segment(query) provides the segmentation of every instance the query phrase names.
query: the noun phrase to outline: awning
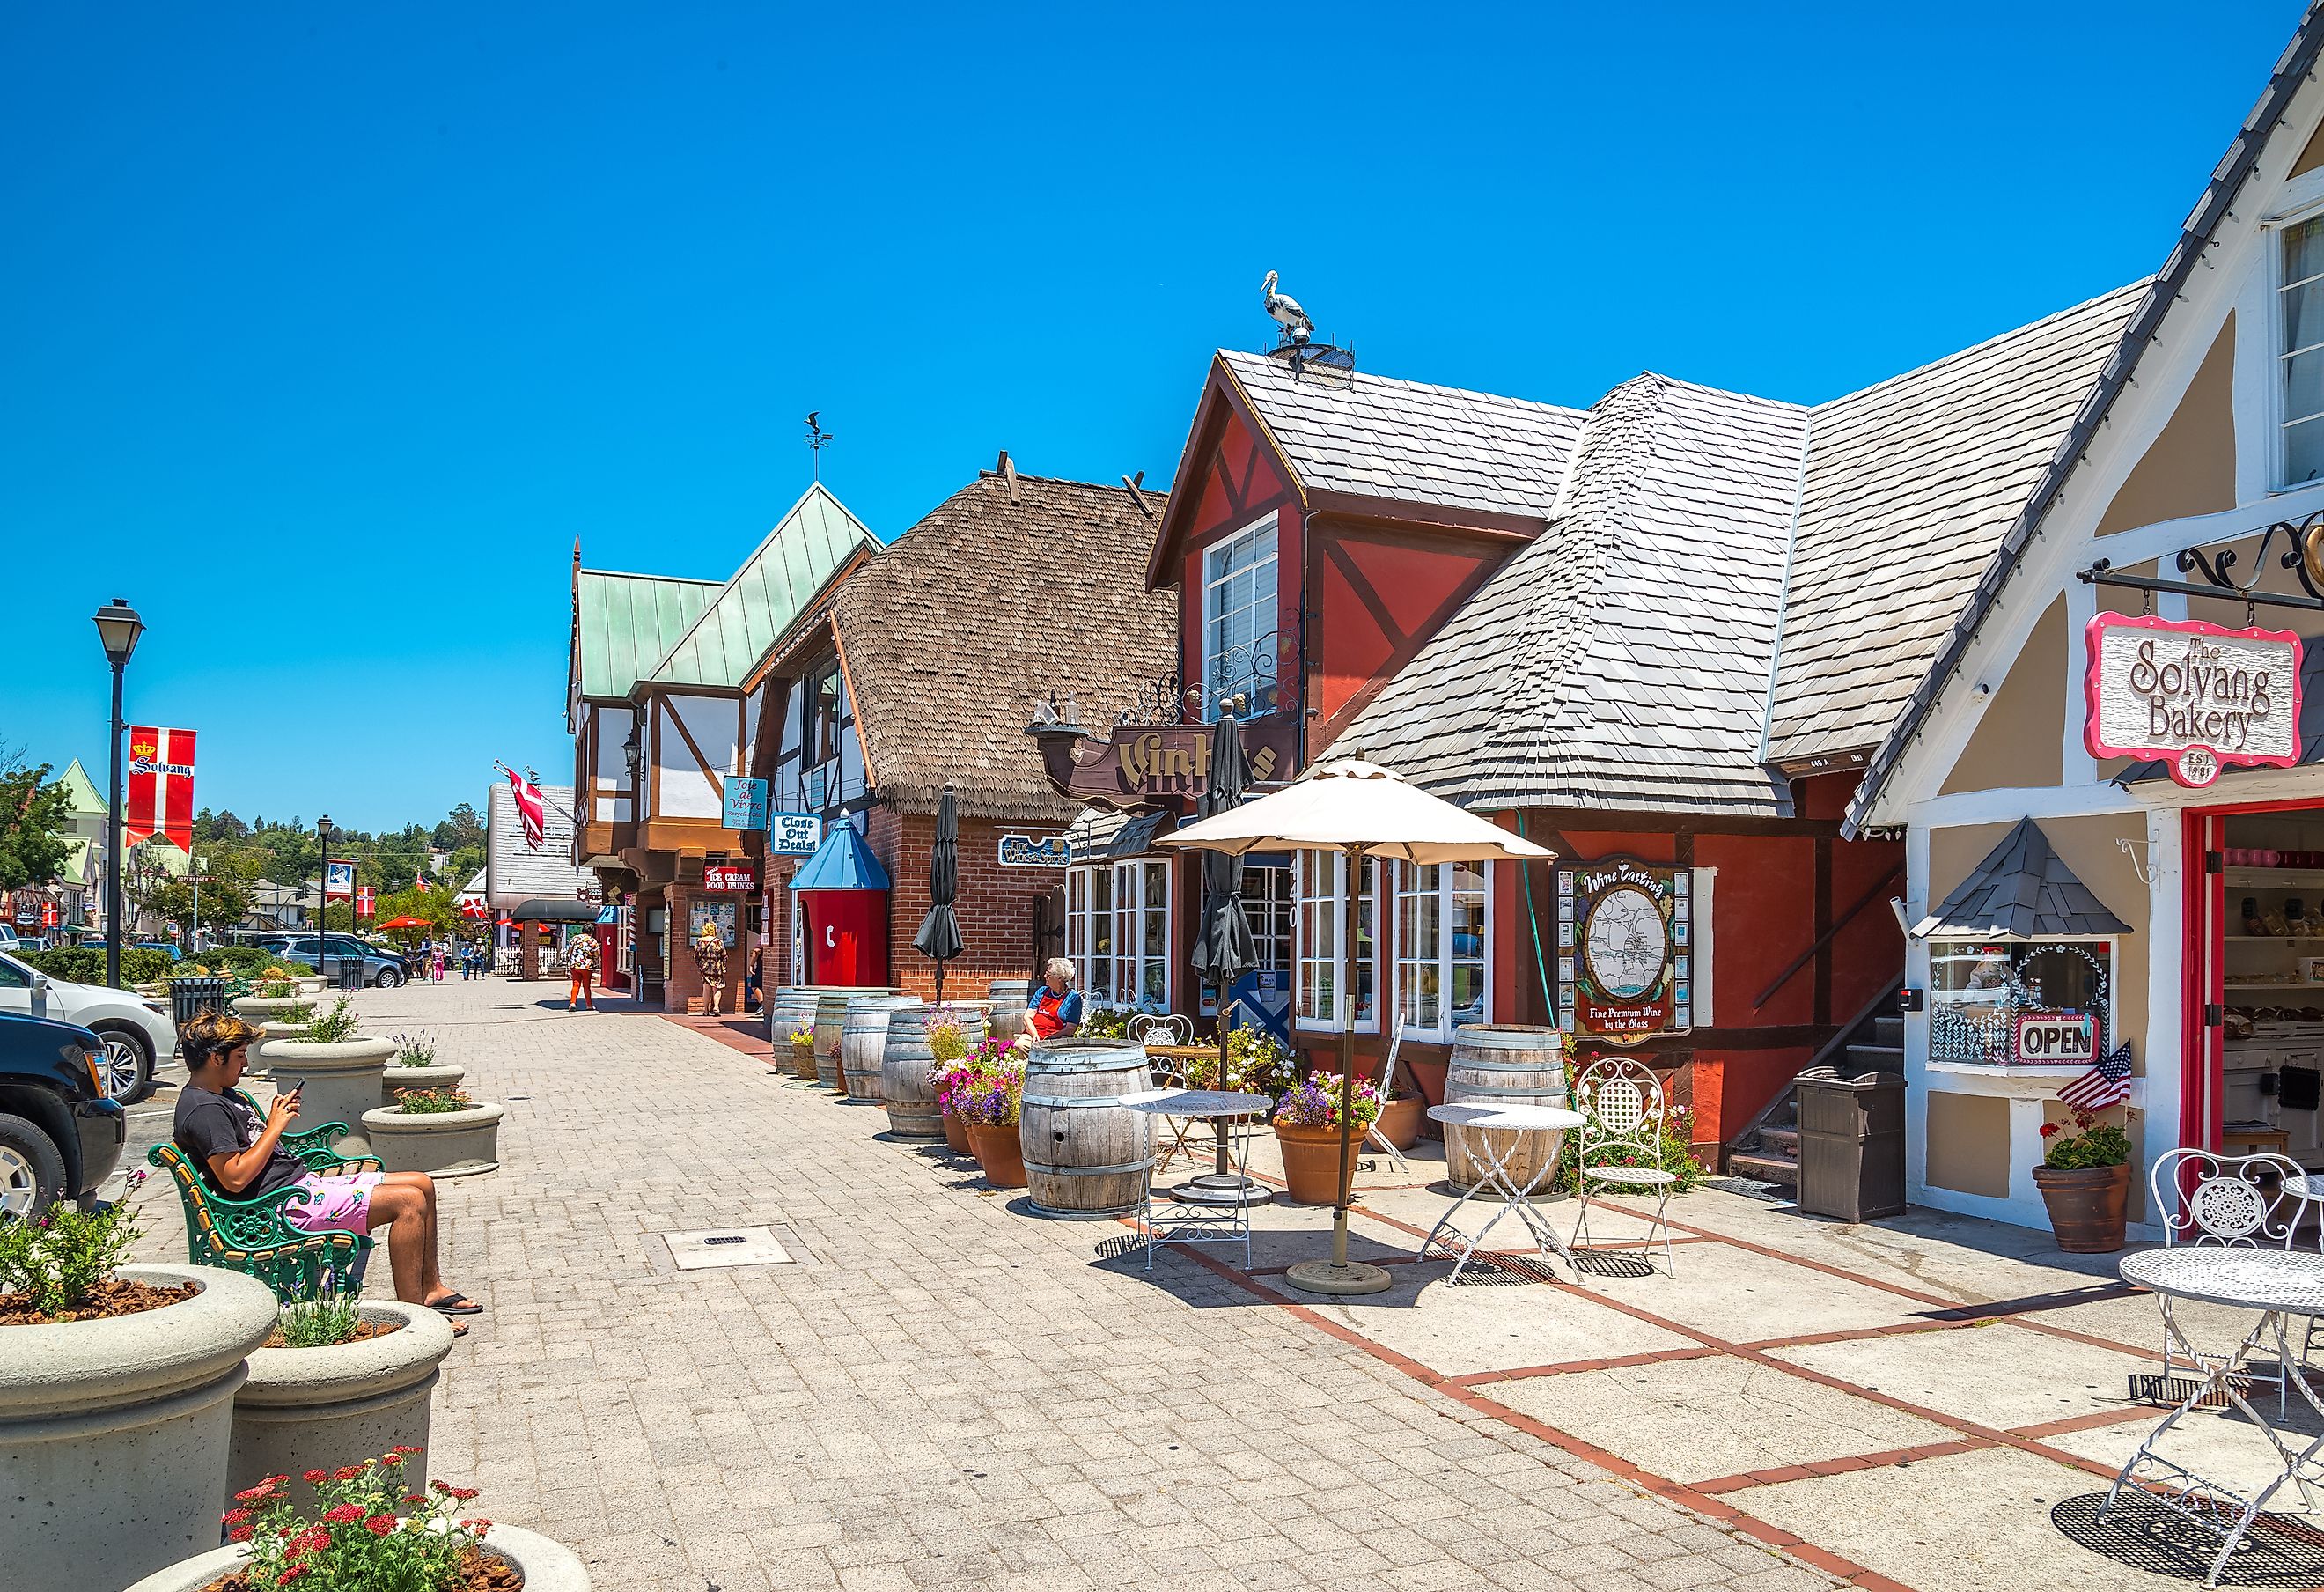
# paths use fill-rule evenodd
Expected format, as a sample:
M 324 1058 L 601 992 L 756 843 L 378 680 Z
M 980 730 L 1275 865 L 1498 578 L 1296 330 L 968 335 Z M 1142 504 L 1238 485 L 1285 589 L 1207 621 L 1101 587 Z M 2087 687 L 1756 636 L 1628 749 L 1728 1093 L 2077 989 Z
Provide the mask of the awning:
M 535 898 L 525 901 L 509 915 L 515 921 L 556 922 L 593 924 L 598 921 L 599 907 L 596 903 L 581 901 Z
M 1176 826 L 1176 815 L 1168 812 L 1132 813 L 1087 808 L 1068 829 L 1074 865 L 1121 861 L 1151 852 L 1156 837 Z
M 890 890 L 891 882 L 882 865 L 850 824 L 834 826 L 819 847 L 798 869 L 788 883 L 792 891 L 818 890 Z
M 2130 926 L 2113 914 L 2058 856 L 2038 825 L 2029 817 L 2021 820 L 1937 910 L 1912 930 L 1914 939 L 1937 934 L 2029 939 L 2130 933 Z

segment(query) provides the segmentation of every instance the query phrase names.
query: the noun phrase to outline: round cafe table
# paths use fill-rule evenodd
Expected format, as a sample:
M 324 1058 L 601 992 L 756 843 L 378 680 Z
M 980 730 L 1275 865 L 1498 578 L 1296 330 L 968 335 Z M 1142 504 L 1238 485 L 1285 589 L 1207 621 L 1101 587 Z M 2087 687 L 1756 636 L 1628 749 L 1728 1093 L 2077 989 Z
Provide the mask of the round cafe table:
M 1180 1201 L 1222 1206 L 1269 1204 L 1274 1195 L 1268 1186 L 1249 1176 L 1240 1162 L 1231 1167 L 1226 1120 L 1213 1118 L 1213 1169 L 1179 1186 L 1175 1192 Z M 1149 1043 L 1143 1046 L 1149 1060 L 1180 1063 L 1192 1060 L 1219 1061 L 1223 1082 L 1222 1053 L 1219 1045 Z M 1231 1091 L 1209 1090 L 1188 1093 L 1214 1094 Z M 1170 1113 L 1166 1115 L 1185 1117 L 1190 1114 Z
M 1264 1201 L 1203 1199 L 1189 1195 L 1191 1184 L 1180 1186 L 1157 1200 L 1150 1174 L 1138 1222 L 1149 1272 L 1155 1249 L 1166 1244 L 1241 1245 L 1245 1269 L 1250 1264 L 1250 1206 Z M 1236 1150 L 1231 1170 L 1222 1160 L 1220 1174 L 1246 1179 L 1252 1119 L 1264 1115 L 1274 1103 L 1265 1095 L 1239 1091 L 1167 1088 L 1127 1097 L 1121 1103 L 1135 1111 L 1159 1117 L 1211 1122 L 1224 1146 L 1231 1139 Z
M 2254 1520 L 2286 1482 L 2296 1482 L 2304 1500 L 2310 1486 L 2324 1482 L 2324 1468 L 2316 1464 L 2324 1434 L 2298 1448 L 2244 1396 L 2242 1367 L 2255 1351 L 2277 1355 L 2285 1381 L 2324 1420 L 2324 1407 L 2302 1374 L 2286 1324 L 2324 1317 L 2324 1254 L 2236 1247 L 2182 1245 L 2127 1254 L 2116 1267 L 2123 1281 L 2158 1294 L 2166 1337 L 2189 1363 L 2205 1370 L 2202 1383 L 2158 1425 L 2120 1471 L 2098 1514 L 2102 1521 L 2126 1488 L 2144 1493 L 2142 1503 L 2165 1508 L 2222 1539 L 2220 1550 L 2202 1585 L 2213 1587 Z M 2273 1447 L 2279 1462 L 2275 1478 L 2248 1497 L 2160 1453 L 2164 1439 L 2192 1409 L 2230 1402 Z M 2172 1307 L 2178 1300 L 2255 1311 L 2258 1319 L 2236 1348 L 2224 1355 L 2199 1353 L 2181 1329 Z
M 1495 1105 L 1453 1104 L 1433 1106 L 1426 1115 L 1440 1124 L 1471 1130 L 1471 1144 L 1482 1171 L 1477 1181 L 1456 1199 L 1424 1241 L 1418 1252 L 1425 1259 L 1433 1247 L 1456 1259 L 1446 1284 L 1451 1285 L 1482 1249 L 1488 1235 L 1513 1212 L 1536 1240 L 1536 1254 L 1545 1260 L 1553 1250 L 1572 1264 L 1572 1254 L 1565 1242 L 1532 1204 L 1532 1195 L 1559 1159 L 1554 1152 L 1541 1157 L 1537 1170 L 1520 1186 L 1507 1164 L 1526 1134 L 1566 1133 L 1584 1124 L 1583 1115 L 1563 1107 L 1522 1104 Z M 1487 1198 L 1498 1198 L 1500 1205 L 1472 1236 L 1457 1225 L 1456 1219 L 1467 1203 Z

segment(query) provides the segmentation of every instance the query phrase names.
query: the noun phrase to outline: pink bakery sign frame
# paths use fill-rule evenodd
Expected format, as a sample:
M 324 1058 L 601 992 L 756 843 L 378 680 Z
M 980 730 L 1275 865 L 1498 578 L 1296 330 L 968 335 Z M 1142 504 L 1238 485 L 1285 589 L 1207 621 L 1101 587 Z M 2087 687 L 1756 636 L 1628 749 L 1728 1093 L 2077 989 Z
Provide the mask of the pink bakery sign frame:
M 2229 766 L 2295 767 L 2300 762 L 2301 643 L 2294 633 L 2260 628 L 2231 629 L 2205 622 L 2107 613 L 2097 614 L 2085 627 L 2085 745 L 2093 756 L 2162 760 L 2182 788 L 2206 789 Z

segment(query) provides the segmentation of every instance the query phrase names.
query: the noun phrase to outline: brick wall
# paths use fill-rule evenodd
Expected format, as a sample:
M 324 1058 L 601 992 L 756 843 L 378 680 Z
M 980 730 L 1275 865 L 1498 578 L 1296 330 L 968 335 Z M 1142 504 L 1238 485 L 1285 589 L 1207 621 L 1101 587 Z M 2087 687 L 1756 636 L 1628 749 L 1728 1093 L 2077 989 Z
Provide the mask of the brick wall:
M 1065 882 L 1063 870 L 1006 868 L 998 864 L 999 836 L 1027 826 L 963 818 L 959 827 L 959 888 L 954 908 L 964 947 L 963 956 L 945 967 L 945 994 L 981 999 L 996 977 L 1028 977 L 1032 902 L 1037 895 Z M 885 808 L 872 810 L 866 839 L 890 875 L 891 980 L 908 993 L 930 999 L 935 995 L 935 966 L 910 944 L 929 906 L 928 873 L 935 826 L 933 816 L 901 815 Z

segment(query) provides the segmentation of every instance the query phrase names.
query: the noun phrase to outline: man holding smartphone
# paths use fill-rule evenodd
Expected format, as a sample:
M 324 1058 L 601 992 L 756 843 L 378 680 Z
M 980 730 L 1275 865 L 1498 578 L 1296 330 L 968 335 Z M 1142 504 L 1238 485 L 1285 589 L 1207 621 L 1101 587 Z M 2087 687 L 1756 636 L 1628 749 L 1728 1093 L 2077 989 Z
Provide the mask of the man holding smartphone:
M 263 1120 L 236 1087 L 247 1065 L 247 1047 L 263 1031 L 228 1014 L 203 1013 L 180 1030 L 181 1052 L 189 1076 L 174 1109 L 173 1140 L 216 1190 L 228 1198 L 247 1199 L 297 1184 L 306 1197 L 287 1200 L 281 1210 L 286 1223 L 303 1231 L 364 1231 L 387 1226 L 388 1245 L 397 1298 L 454 1316 L 479 1313 L 482 1308 L 445 1284 L 438 1272 L 436 1196 L 432 1180 L 421 1173 L 318 1174 L 280 1143 L 298 1112 L 300 1090 L 277 1094 Z

